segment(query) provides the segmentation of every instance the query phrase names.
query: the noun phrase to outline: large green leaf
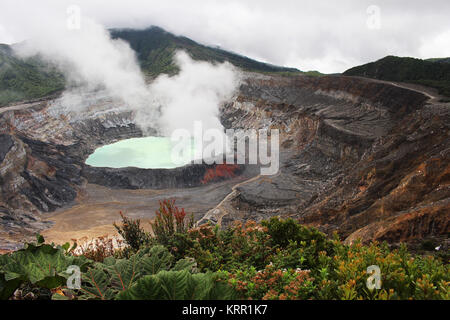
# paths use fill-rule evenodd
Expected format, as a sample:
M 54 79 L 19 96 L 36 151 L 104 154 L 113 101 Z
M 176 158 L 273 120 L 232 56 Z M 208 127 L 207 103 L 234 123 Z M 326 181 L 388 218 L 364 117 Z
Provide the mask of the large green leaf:
M 136 255 L 140 260 L 140 266 L 142 275 L 150 275 L 155 274 L 162 270 L 169 270 L 173 262 L 174 258 L 167 249 L 163 246 L 157 245 L 159 246 L 154 246 L 141 250 Z
M 183 292 L 188 296 L 198 291 L 205 291 L 199 284 L 195 282 L 189 272 L 193 272 L 196 266 L 195 259 L 180 259 L 172 268 L 180 272 L 175 279 L 171 276 L 165 275 L 162 271 L 170 270 L 175 259 L 164 246 L 155 246 L 146 248 L 127 259 L 116 259 L 112 257 L 106 258 L 103 263 L 93 263 L 83 257 L 75 257 L 66 254 L 67 248 L 43 244 L 40 238 L 37 244 L 27 244 L 24 249 L 15 252 L 9 255 L 0 256 L 0 298 L 5 299 L 9 298 L 17 287 L 22 283 L 26 282 L 49 289 L 65 286 L 69 275 L 66 271 L 70 265 L 79 265 L 82 275 L 80 293 L 80 299 L 112 299 L 119 293 L 129 290 L 139 279 L 160 273 L 158 280 L 160 290 L 170 299 L 174 299 L 178 296 L 178 292 Z
M 106 271 L 105 266 L 99 263 L 93 267 L 89 268 L 89 270 L 82 274 L 82 286 L 81 290 L 80 299 L 90 299 L 107 300 L 111 299 L 115 296 L 117 292 L 111 286 L 111 280 L 110 276 Z
M 0 283 L 0 297 L 5 298 L 4 296 L 9 294 L 12 288 L 16 289 L 21 283 L 28 282 L 35 284 L 41 287 L 50 289 L 65 285 L 70 274 L 65 273 L 69 266 L 74 265 L 79 266 L 81 270 L 85 270 L 88 263 L 87 259 L 83 257 L 66 256 L 61 248 L 56 248 L 47 244 L 37 243 L 39 244 L 28 244 L 22 249 L 7 255 L 0 256 L 0 272 L 1 278 Z
M 7 279 L 10 280 L 21 277 L 24 281 L 28 280 L 33 284 L 37 284 L 50 289 L 56 286 L 64 284 L 66 280 L 70 275 L 66 272 L 67 268 L 72 265 L 83 267 L 87 264 L 87 260 L 82 257 L 66 256 L 63 251 L 50 245 L 28 245 L 27 247 L 11 254 L 6 264 L 1 267 Z
M 129 289 L 117 295 L 116 299 L 123 300 L 185 300 L 230 299 L 234 298 L 234 292 L 227 284 L 218 281 L 215 274 L 211 273 L 206 273 L 192 274 L 186 270 L 181 271 L 162 271 L 155 275 L 145 276 Z
M 135 280 L 141 276 L 141 269 L 142 261 L 136 255 L 127 260 L 123 259 L 117 260 L 115 264 L 109 266 L 105 269 L 110 275 L 111 287 L 117 290 L 125 290 L 129 288 L 133 284 Z
M 191 272 L 192 273 L 196 273 L 197 271 L 197 264 L 194 258 L 185 258 L 177 261 L 173 267 L 170 269 L 173 271 L 179 271 L 186 270 Z

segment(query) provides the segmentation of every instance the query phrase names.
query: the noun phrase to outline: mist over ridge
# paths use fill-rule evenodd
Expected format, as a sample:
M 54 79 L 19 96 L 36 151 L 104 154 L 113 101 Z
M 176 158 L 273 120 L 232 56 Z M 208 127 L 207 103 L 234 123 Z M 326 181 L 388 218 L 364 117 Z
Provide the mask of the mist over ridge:
M 173 62 L 180 71 L 171 75 L 162 74 L 150 81 L 147 80 L 138 63 L 135 52 L 125 40 L 112 38 L 108 30 L 93 20 L 84 17 L 82 28 L 74 30 L 67 28 L 61 28 L 61 24 L 49 23 L 44 37 L 39 35 L 15 47 L 15 51 L 21 58 L 29 58 L 37 55 L 63 72 L 67 82 L 67 88 L 60 98 L 53 103 L 53 107 L 78 114 L 95 101 L 101 99 L 110 99 L 123 108 L 133 111 L 136 123 L 145 134 L 151 129 L 156 129 L 160 135 L 169 135 L 175 129 L 184 128 L 191 130 L 194 121 L 201 121 L 204 128 L 223 129 L 218 118 L 219 105 L 232 97 L 239 84 L 240 74 L 237 68 L 227 62 L 221 63 L 212 63 L 193 60 L 188 53 L 178 50 L 173 56 Z

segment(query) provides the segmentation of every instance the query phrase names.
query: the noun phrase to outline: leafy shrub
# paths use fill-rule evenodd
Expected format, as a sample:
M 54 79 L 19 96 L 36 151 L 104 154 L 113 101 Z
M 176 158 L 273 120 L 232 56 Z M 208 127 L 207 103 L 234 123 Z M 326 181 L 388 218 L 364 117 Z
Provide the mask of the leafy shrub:
M 88 262 L 85 257 L 78 257 L 67 255 L 68 243 L 64 247 L 44 244 L 44 239 L 38 235 L 38 242 L 28 244 L 22 249 L 6 255 L 0 255 L 0 299 L 9 298 L 18 287 L 23 284 L 30 284 L 37 287 L 51 289 L 61 286 L 66 284 L 67 279 L 70 275 L 66 271 L 69 266 L 74 265 L 79 266 L 82 271 L 86 269 Z
M 262 221 L 262 225 L 267 228 L 267 232 L 271 237 L 273 245 L 279 247 L 278 253 L 275 261 L 279 267 L 286 268 L 292 267 L 293 268 L 300 267 L 311 268 L 318 264 L 318 257 L 320 252 L 324 251 L 331 255 L 333 251 L 333 246 L 331 242 L 325 235 L 314 228 L 308 228 L 299 224 L 298 222 L 290 218 L 285 220 L 280 219 L 277 217 L 273 217 L 268 221 Z M 297 258 L 298 264 L 294 263 Z
M 284 248 L 288 246 L 290 242 L 295 242 L 299 243 L 304 242 L 309 245 L 314 240 L 320 247 L 319 249 L 323 250 L 326 249 L 327 239 L 326 235 L 320 232 L 314 228 L 308 228 L 299 224 L 299 223 L 291 218 L 283 220 L 277 217 L 273 217 L 268 221 L 262 221 L 262 225 L 267 228 L 267 232 L 271 237 L 274 245 L 277 245 Z
M 149 234 L 143 230 L 140 225 L 140 219 L 133 219 L 129 218 L 120 211 L 120 215 L 122 219 L 122 225 L 120 226 L 115 223 L 112 223 L 118 232 L 123 238 L 127 244 L 131 247 L 132 250 L 136 251 L 140 249 L 143 245 L 149 242 L 150 238 Z
M 274 250 L 273 246 L 271 246 L 271 238 L 265 227 L 257 224 L 253 221 L 249 221 L 244 225 L 237 223 L 231 228 L 229 230 L 225 237 L 229 237 L 230 238 L 229 242 L 232 250 L 232 257 L 237 265 L 250 265 L 258 268 L 262 268 L 269 263 L 272 254 Z
M 273 300 L 291 300 L 308 299 L 312 297 L 315 287 L 313 280 L 310 276 L 310 270 L 292 269 L 278 269 L 269 264 L 264 270 L 256 271 L 255 267 L 247 270 L 240 270 L 234 274 L 225 272 L 224 275 L 228 278 L 228 282 L 237 292 L 240 298 L 244 299 Z
M 272 258 L 272 262 L 274 266 L 280 269 L 285 269 L 294 268 L 292 269 L 301 268 L 308 268 L 308 265 L 310 265 L 308 257 L 309 257 L 309 251 L 307 246 L 300 246 L 295 242 L 290 242 L 286 248 L 282 249 L 278 248 Z
M 265 228 L 252 221 L 248 221 L 244 226 L 242 223 L 237 223 L 226 230 L 220 230 L 216 227 L 209 225 L 200 226 L 189 231 L 189 238 L 193 242 L 191 247 L 186 254 L 196 259 L 201 271 L 233 270 L 245 265 L 250 266 L 263 267 L 269 263 L 269 259 L 274 250 L 270 242 L 270 236 L 265 232 Z
M 192 228 L 194 224 L 194 219 L 192 213 L 188 219 L 188 217 L 184 209 L 185 208 L 178 208 L 175 204 L 175 200 L 165 200 L 160 202 L 160 207 L 156 212 L 156 217 L 153 223 L 151 223 L 152 229 L 154 235 L 152 239 L 152 242 L 166 246 L 177 259 L 184 257 L 186 251 L 192 244 L 190 240 L 187 237 L 188 230 Z
M 448 289 L 450 282 L 449 267 L 431 256 L 413 256 L 407 252 L 406 246 L 402 246 L 400 249 L 391 251 L 386 244 L 373 243 L 365 246 L 360 243 L 355 243 L 350 246 L 346 246 L 336 242 L 337 253 L 333 259 L 334 270 L 331 279 L 335 281 L 337 288 L 336 296 L 346 299 L 408 299 L 413 297 L 417 299 L 449 299 Z M 366 286 L 367 268 L 370 264 L 380 266 L 382 281 L 382 289 L 375 292 L 369 291 Z
M 163 244 L 168 244 L 173 236 L 177 233 L 185 233 L 194 226 L 193 215 L 189 220 L 185 219 L 186 215 L 184 208 L 180 209 L 175 205 L 175 200 L 165 200 L 160 202 L 160 208 L 156 212 L 156 216 L 155 221 L 151 224 L 153 232 L 158 243 Z

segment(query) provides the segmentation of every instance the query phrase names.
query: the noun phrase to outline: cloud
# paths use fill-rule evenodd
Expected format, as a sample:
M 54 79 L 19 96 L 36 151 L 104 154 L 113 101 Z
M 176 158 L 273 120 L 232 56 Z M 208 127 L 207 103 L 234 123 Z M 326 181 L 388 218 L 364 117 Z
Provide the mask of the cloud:
M 0 26 L 0 43 L 14 43 L 15 41 L 13 36 L 7 32 L 5 28 L 1 25 Z
M 104 27 L 90 19 L 83 18 L 83 28 L 76 30 L 56 27 L 63 22 L 54 19 L 53 23 L 48 23 L 45 32 L 38 34 L 16 47 L 16 52 L 22 56 L 28 56 L 40 54 L 46 59 L 57 65 L 64 72 L 70 83 L 91 90 L 100 89 L 105 90 L 114 98 L 124 100 L 131 106 L 142 104 L 145 100 L 149 99 L 147 87 L 136 58 L 135 53 L 125 41 L 111 39 L 109 34 Z
M 184 35 L 203 43 L 213 45 L 220 44 L 223 48 L 275 64 L 296 67 L 302 70 L 318 69 L 323 72 L 341 72 L 354 65 L 374 60 L 390 54 L 426 58 L 430 56 L 450 56 L 449 47 L 441 44 L 450 28 L 448 18 L 450 11 L 450 2 L 446 0 L 435 0 L 431 3 L 423 1 L 399 0 L 395 1 L 383 0 L 345 0 L 341 1 L 297 0 L 264 1 L 256 0 L 230 0 L 226 1 L 212 0 L 192 0 L 188 2 L 173 0 L 158 1 L 154 0 L 103 1 L 97 0 L 43 0 L 39 1 L 11 0 L 2 0 L 0 4 L 0 20 L 8 34 L 16 40 L 27 38 L 40 28 L 40 24 L 57 16 L 65 18 L 67 5 L 76 4 L 81 8 L 83 16 L 91 17 L 106 27 L 127 27 L 142 28 L 151 25 L 157 25 L 177 34 Z M 367 27 L 368 14 L 367 9 L 371 4 L 380 7 L 381 28 L 375 30 Z
M 420 48 L 420 56 L 429 58 L 434 57 L 446 57 L 450 56 L 450 30 L 446 32 L 439 34 L 435 36 L 430 39 L 422 39 L 422 44 Z

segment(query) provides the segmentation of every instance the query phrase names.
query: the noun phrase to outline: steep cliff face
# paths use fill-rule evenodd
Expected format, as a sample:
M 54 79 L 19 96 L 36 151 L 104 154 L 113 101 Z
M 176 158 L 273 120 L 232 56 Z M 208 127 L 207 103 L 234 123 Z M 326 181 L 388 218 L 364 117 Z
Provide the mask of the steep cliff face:
M 247 181 L 240 181 L 220 204 L 206 213 L 202 221 L 209 220 L 226 225 L 235 220 L 260 220 L 276 215 L 296 217 L 303 223 L 316 226 L 328 233 L 336 231 L 349 241 L 359 238 L 366 240 L 376 239 L 397 242 L 437 235 L 446 235 L 449 231 L 449 140 L 450 109 L 448 105 L 430 103 L 427 96 L 419 92 L 382 82 L 342 76 L 316 77 L 299 76 L 293 77 L 270 76 L 247 73 L 236 97 L 221 107 L 221 120 L 226 128 L 241 129 L 280 129 L 280 171 L 274 176 L 257 176 L 253 167 Z M 83 161 L 99 146 L 143 134 L 133 122 L 133 114 L 121 108 L 105 106 L 101 113 L 93 106 L 82 114 L 67 114 L 52 107 L 52 100 L 0 109 L 0 239 L 18 240 L 49 225 L 45 222 L 45 213 L 70 204 L 82 193 L 87 182 L 99 184 L 111 188 L 182 188 L 203 185 L 209 166 L 190 166 L 169 172 L 160 170 L 90 168 Z M 236 168 L 236 174 L 246 173 L 247 167 Z
M 0 109 L 0 138 L 2 142 L 0 146 L 0 179 L 1 183 L 0 204 L 0 238 L 18 240 L 25 239 L 37 231 L 49 226 L 43 214 L 64 206 L 74 201 L 86 180 L 82 175 L 84 160 L 98 145 L 124 137 L 142 135 L 128 120 L 127 113 L 118 115 L 113 113 L 107 117 L 97 117 L 91 118 L 92 114 L 87 114 L 82 119 L 65 116 L 51 108 L 51 101 L 43 101 L 35 103 L 15 106 L 9 109 Z M 111 122 L 114 126 L 107 126 Z M 16 246 L 11 242 L 12 247 Z
M 298 218 L 302 223 L 315 226 L 330 234 L 335 231 L 350 241 L 360 238 L 365 241 L 374 239 L 395 242 L 437 235 L 447 235 L 450 230 L 449 183 L 449 159 L 450 145 L 449 132 L 449 105 L 426 104 L 427 98 L 424 94 L 384 83 L 348 77 L 294 78 L 277 79 L 266 77 L 259 77 L 244 84 L 237 100 L 224 108 L 223 118 L 228 127 L 267 127 L 280 129 L 283 149 L 281 155 L 281 168 L 279 174 L 273 177 L 260 177 L 238 187 L 227 201 L 208 213 L 207 217 L 214 217 L 226 224 L 236 219 L 262 219 L 274 215 L 284 215 Z
M 87 182 L 112 188 L 133 189 L 156 189 L 197 187 L 209 183 L 218 182 L 241 174 L 245 168 L 240 166 L 230 167 L 228 176 L 211 176 L 209 181 L 204 181 L 206 174 L 215 169 L 215 165 L 189 165 L 171 170 L 162 169 L 156 170 L 149 170 L 134 168 L 93 168 L 83 162 L 97 147 L 128 138 L 142 136 L 142 131 L 134 124 L 133 115 L 120 106 L 99 105 L 82 113 L 66 112 L 60 109 L 54 101 L 43 101 L 34 103 L 14 106 L 0 111 L 0 246 L 4 248 L 16 248 L 17 242 L 33 235 L 38 231 L 50 225 L 44 214 L 74 203 L 79 195 L 83 193 Z M 6 239 L 13 241 L 5 246 Z
M 344 236 L 348 236 L 349 241 L 359 238 L 370 240 L 406 241 L 431 235 L 444 235 L 449 232 L 450 208 L 449 204 L 450 188 L 450 168 L 449 164 L 450 146 L 449 131 L 450 115 L 448 106 L 428 105 L 410 114 L 406 115 L 390 133 L 377 140 L 353 169 L 344 170 L 343 179 L 334 185 L 334 190 L 309 207 L 304 209 L 301 215 L 301 221 L 322 226 L 329 231 L 335 230 Z

